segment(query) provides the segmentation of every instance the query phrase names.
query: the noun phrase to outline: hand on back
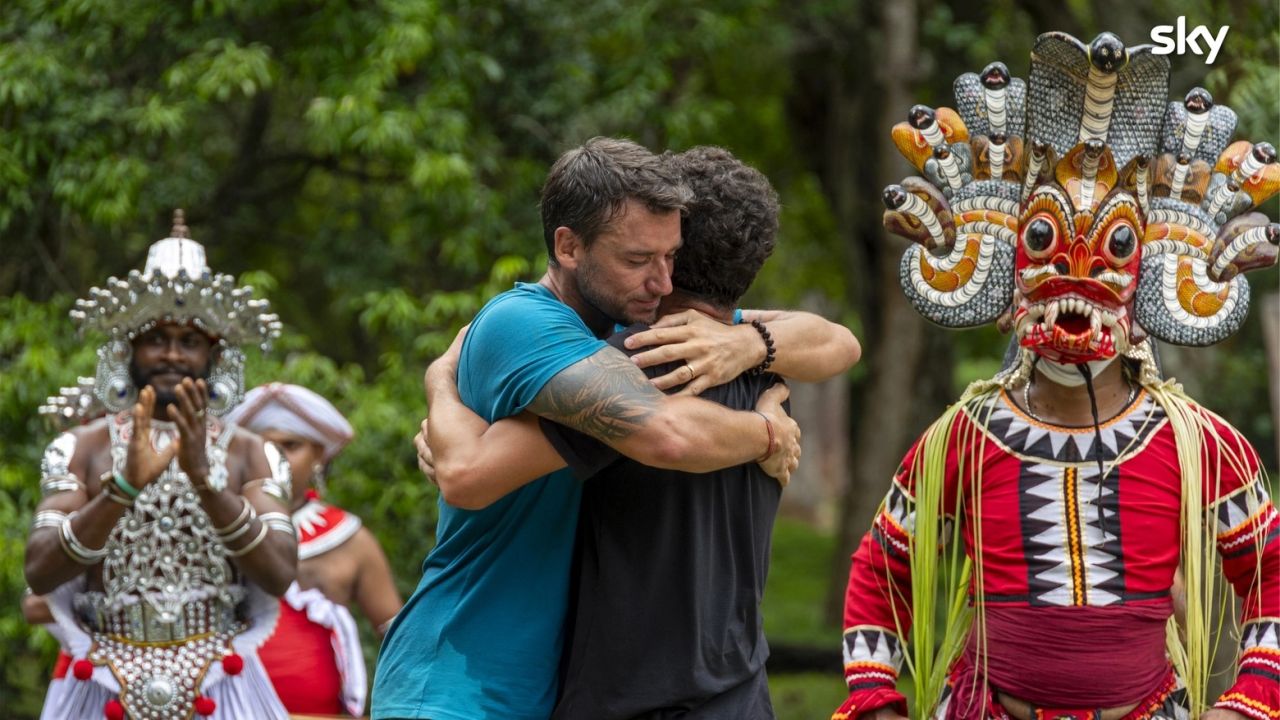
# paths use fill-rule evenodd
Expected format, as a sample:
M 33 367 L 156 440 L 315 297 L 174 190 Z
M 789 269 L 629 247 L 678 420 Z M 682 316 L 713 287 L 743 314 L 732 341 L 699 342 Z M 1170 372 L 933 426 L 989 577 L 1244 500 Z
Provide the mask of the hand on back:
M 676 369 L 651 380 L 658 389 L 665 390 L 683 385 L 678 394 L 697 395 L 709 388 L 727 383 L 755 365 L 751 357 L 741 351 L 741 344 L 734 341 L 741 328 L 723 323 L 693 309 L 662 317 L 647 330 L 628 338 L 625 344 L 630 349 L 646 347 L 650 348 L 633 356 L 633 360 L 641 369 L 668 363 L 681 363 Z
M 769 453 L 758 462 L 766 473 L 778 480 L 784 488 L 789 482 L 791 474 L 798 466 L 801 450 L 800 442 L 801 434 L 799 426 L 782 408 L 782 404 L 789 396 L 789 387 L 779 382 L 767 390 L 760 398 L 755 409 L 768 418 L 773 430 L 773 439 Z

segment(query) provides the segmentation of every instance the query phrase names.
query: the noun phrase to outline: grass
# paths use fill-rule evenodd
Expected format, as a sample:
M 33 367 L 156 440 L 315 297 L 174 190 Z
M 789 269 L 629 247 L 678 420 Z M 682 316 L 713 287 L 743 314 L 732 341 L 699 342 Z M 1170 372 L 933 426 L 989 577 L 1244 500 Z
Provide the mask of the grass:
M 763 605 L 766 635 L 774 642 L 839 647 L 841 640 L 841 629 L 838 623 L 827 624 L 824 617 L 825 598 L 830 586 L 829 564 L 835 541 L 834 537 L 817 531 L 802 522 L 780 517 L 774 529 L 772 558 Z M 839 673 L 841 668 L 832 668 L 833 673 Z
M 798 521 L 779 518 L 773 535 L 773 553 L 763 606 L 766 634 L 772 644 L 783 643 L 838 647 L 841 641 L 841 627 L 824 622 L 823 612 L 825 595 L 829 588 L 828 566 L 834 546 L 834 537 L 819 532 Z M 769 678 L 774 707 L 779 720 L 811 720 L 827 718 L 847 696 L 841 668 L 836 666 L 827 673 L 778 674 Z
M 849 695 L 842 676 L 839 672 L 827 673 L 792 674 L 770 677 L 770 686 L 773 704 L 778 720 L 826 720 Z

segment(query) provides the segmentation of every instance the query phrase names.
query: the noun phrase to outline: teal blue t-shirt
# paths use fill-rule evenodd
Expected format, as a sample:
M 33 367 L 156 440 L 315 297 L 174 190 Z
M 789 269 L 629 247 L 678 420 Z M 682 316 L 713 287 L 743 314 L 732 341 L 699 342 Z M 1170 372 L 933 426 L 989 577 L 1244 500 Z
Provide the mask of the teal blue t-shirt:
M 480 511 L 459 510 L 440 501 L 436 546 L 425 559 L 421 582 L 390 627 L 380 650 L 372 696 L 372 718 L 430 718 L 434 720 L 477 720 L 487 718 L 545 720 L 552 711 L 568 598 L 568 575 L 582 487 L 567 469 L 537 479 Z M 521 412 L 554 375 L 607 346 L 592 334 L 575 312 L 540 285 L 522 283 L 489 301 L 475 317 L 461 350 L 458 383 L 462 402 L 490 422 Z

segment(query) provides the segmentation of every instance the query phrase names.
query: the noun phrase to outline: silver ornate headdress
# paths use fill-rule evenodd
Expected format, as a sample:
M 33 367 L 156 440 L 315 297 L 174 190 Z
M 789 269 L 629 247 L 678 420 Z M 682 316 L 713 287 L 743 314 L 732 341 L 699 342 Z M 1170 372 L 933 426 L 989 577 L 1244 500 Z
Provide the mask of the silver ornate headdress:
M 106 413 L 106 408 L 98 398 L 95 389 L 95 377 L 78 377 L 77 385 L 60 388 L 58 395 L 54 395 L 47 398 L 44 405 L 38 406 L 38 413 L 46 419 L 57 430 L 64 431 L 92 420 Z
M 1168 102 L 1169 61 L 1147 45 L 1127 48 L 1113 33 L 1102 33 L 1089 46 L 1064 33 L 1045 33 L 1033 45 L 1029 81 L 1013 78 L 1001 62 L 955 81 L 956 109 L 916 106 L 892 132 L 896 147 L 924 174 L 885 188 L 885 227 L 915 243 L 902 258 L 900 278 L 904 291 L 920 314 L 946 327 L 973 327 L 1008 317 L 1021 345 L 1055 361 L 1076 363 L 1124 355 L 1147 334 L 1176 345 L 1202 346 L 1216 343 L 1235 333 L 1248 311 L 1249 287 L 1241 273 L 1275 264 L 1280 227 L 1252 209 L 1280 190 L 1280 167 L 1268 143 L 1230 142 L 1237 115 L 1196 87 L 1180 102 Z
M 151 245 L 143 271 L 131 270 L 126 279 L 110 278 L 103 288 L 91 288 L 88 299 L 79 299 L 70 314 L 80 332 L 95 331 L 108 335 L 108 342 L 98 349 L 99 360 L 93 392 L 106 408 L 119 412 L 135 403 L 138 388 L 134 387 L 129 371 L 133 339 L 160 323 L 192 324 L 218 342 L 210 374 L 210 413 L 222 415 L 240 402 L 244 391 L 242 344 L 253 342 L 267 350 L 282 328 L 277 316 L 268 312 L 269 301 L 254 298 L 252 286 L 236 287 L 232 275 L 212 273 L 207 265 L 204 248 L 189 237 L 182 210 L 175 210 L 171 236 Z

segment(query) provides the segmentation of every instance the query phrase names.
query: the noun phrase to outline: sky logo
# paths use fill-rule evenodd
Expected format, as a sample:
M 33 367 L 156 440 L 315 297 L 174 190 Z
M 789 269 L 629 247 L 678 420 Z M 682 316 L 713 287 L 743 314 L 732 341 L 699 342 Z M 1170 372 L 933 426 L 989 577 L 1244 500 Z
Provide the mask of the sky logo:
M 1199 55 L 1204 54 L 1197 40 L 1202 38 L 1208 51 L 1206 64 L 1213 64 L 1225 40 L 1229 26 L 1222 26 L 1215 36 L 1205 25 L 1197 26 L 1187 32 L 1185 16 L 1178 16 L 1176 25 L 1161 25 L 1153 28 L 1150 37 L 1156 45 L 1152 52 L 1158 55 L 1176 54 L 1183 55 L 1189 49 L 1192 54 Z

